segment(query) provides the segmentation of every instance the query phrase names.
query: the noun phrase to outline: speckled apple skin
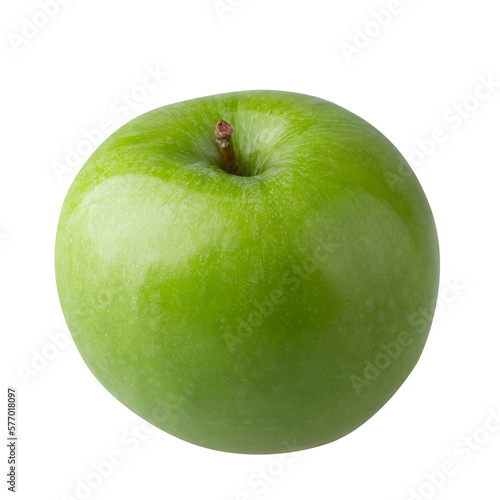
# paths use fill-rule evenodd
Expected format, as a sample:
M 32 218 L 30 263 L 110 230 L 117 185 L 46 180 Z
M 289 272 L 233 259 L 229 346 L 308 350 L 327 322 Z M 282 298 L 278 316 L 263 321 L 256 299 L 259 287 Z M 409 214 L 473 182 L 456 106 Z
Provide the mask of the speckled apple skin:
M 76 177 L 64 201 L 57 233 L 55 263 L 58 290 L 64 315 L 78 349 L 91 371 L 109 392 L 138 415 L 172 435 L 204 447 L 239 453 L 273 453 L 304 449 L 332 442 L 360 426 L 391 398 L 415 366 L 426 341 L 437 296 L 439 273 L 439 252 L 435 223 L 424 192 L 406 161 L 389 140 L 364 120 L 331 102 L 301 94 L 272 91 L 245 91 L 206 97 L 162 107 L 134 119 L 112 135 L 94 153 Z M 233 139 L 245 176 L 226 174 L 213 130 L 220 118 L 234 126 Z M 392 345 L 392 357 L 382 357 Z

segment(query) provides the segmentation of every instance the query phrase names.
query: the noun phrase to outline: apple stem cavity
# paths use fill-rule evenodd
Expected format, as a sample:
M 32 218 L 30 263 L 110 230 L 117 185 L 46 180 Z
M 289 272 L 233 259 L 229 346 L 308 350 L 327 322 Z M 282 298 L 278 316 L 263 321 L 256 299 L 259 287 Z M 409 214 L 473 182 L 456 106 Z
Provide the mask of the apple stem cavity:
M 239 161 L 238 161 L 231 138 L 234 131 L 232 126 L 224 120 L 217 121 L 215 128 L 215 136 L 221 152 L 224 159 L 225 165 L 224 169 L 227 173 L 240 176 L 242 175 Z

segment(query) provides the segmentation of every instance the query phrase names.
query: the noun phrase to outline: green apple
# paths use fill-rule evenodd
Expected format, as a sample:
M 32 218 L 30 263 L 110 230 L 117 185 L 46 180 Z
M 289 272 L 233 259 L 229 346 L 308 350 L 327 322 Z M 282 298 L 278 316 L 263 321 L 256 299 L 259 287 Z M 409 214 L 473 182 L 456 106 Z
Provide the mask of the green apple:
M 239 453 L 272 453 L 304 449 L 332 442 L 360 426 L 389 400 L 413 369 L 423 349 L 435 307 L 439 274 L 439 248 L 434 220 L 424 192 L 406 161 L 388 139 L 361 118 L 326 100 L 301 94 L 273 91 L 247 91 L 204 97 L 159 108 L 136 118 L 109 137 L 90 158 L 72 184 L 62 208 L 56 240 L 56 278 L 62 308 L 74 341 L 90 370 L 111 394 L 141 417 L 176 437 L 208 448 Z

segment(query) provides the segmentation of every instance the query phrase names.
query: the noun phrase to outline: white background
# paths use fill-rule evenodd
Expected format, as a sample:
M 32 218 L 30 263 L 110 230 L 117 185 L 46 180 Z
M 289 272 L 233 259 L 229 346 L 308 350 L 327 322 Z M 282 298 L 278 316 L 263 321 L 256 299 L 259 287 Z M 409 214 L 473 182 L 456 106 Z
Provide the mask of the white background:
M 19 392 L 19 456 L 18 499 L 121 498 L 242 500 L 247 499 L 368 499 L 375 500 L 500 498 L 500 426 L 491 419 L 500 412 L 499 267 L 499 214 L 500 12 L 495 1 L 417 0 L 308 1 L 230 0 L 163 1 L 145 0 L 46 0 L 52 7 L 49 19 L 38 0 L 1 2 L 1 170 L 0 191 L 1 327 L 5 373 L 3 387 L 13 385 Z M 362 116 L 388 136 L 411 162 L 433 209 L 440 238 L 442 273 L 438 310 L 425 351 L 415 370 L 391 401 L 366 424 L 341 440 L 321 447 L 287 455 L 239 455 L 203 449 L 151 428 L 107 393 L 86 367 L 67 332 L 57 296 L 53 265 L 54 240 L 59 211 L 70 183 L 91 152 L 85 136 L 103 138 L 130 119 L 153 108 L 190 98 L 228 91 L 262 88 L 296 91 L 326 98 Z M 112 456 L 121 460 L 105 478 L 94 467 Z M 140 89 L 146 75 L 156 71 L 157 83 Z M 68 159 L 68 151 L 77 151 L 78 157 Z M 6 464 L 6 446 L 0 458 Z

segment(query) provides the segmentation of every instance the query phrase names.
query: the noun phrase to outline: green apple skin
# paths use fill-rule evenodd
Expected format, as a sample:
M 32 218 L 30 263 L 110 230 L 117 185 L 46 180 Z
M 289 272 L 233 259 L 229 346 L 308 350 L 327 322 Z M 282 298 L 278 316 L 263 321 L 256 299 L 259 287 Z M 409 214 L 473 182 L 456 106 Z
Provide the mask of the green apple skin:
M 436 302 L 439 277 L 439 249 L 434 220 L 424 192 L 406 161 L 388 139 L 361 118 L 330 102 L 312 96 L 278 91 L 246 91 L 204 97 L 158 108 L 127 123 L 104 142 L 77 175 L 64 201 L 57 232 L 55 261 L 57 285 L 62 308 L 74 341 L 90 370 L 111 394 L 139 416 L 176 437 L 212 449 L 241 453 L 274 453 L 305 449 L 331 442 L 358 428 L 390 399 L 416 365 L 427 338 Z M 240 156 L 243 176 L 227 173 L 213 133 L 215 123 L 222 118 L 234 126 L 233 142 Z

